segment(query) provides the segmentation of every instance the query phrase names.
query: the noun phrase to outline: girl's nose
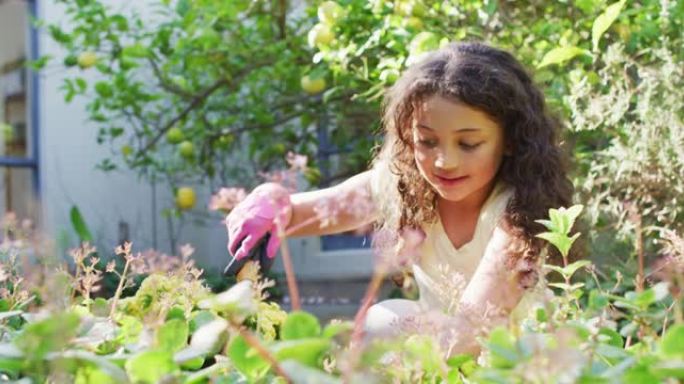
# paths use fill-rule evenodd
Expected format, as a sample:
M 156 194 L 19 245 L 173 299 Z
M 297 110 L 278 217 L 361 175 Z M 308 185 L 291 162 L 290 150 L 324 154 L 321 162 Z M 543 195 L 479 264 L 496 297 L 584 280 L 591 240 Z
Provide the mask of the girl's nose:
M 434 164 L 435 167 L 445 170 L 452 170 L 458 167 L 459 163 L 458 155 L 452 151 L 440 151 L 440 153 L 436 156 Z

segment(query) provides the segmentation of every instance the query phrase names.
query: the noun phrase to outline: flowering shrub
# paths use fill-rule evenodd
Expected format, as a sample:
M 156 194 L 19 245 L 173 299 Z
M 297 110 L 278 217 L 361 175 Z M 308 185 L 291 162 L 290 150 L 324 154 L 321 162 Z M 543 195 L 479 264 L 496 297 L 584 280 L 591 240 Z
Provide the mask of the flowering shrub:
M 549 220 L 541 221 L 549 230 L 541 235 L 564 255 L 563 266 L 546 266 L 547 271 L 560 277 L 547 285 L 556 292 L 537 304 L 519 321 L 485 330 L 481 339 L 483 351 L 479 357 L 467 355 L 449 356 L 442 337 L 450 331 L 449 317 L 438 319 L 418 316 L 398 323 L 399 337 L 366 339 L 358 334 L 364 311 L 377 293 L 371 288 L 355 322 L 335 320 L 322 326 L 316 317 L 299 309 L 288 313 L 269 300 L 266 289 L 274 283 L 262 277 L 255 263 L 242 270 L 235 285 L 224 292 L 212 295 L 202 282 L 202 271 L 194 267 L 190 257 L 192 249 L 188 247 L 171 263 L 168 256 L 134 254 L 130 243 L 115 250 L 125 261 L 122 272 L 111 263 L 99 271 L 92 246 L 85 245 L 71 252 L 74 265 L 57 268 L 40 259 L 32 265 L 18 263 L 29 255 L 32 235 L 18 227 L 16 219 L 10 216 L 3 223 L 4 234 L 0 248 L 2 260 L 0 371 L 4 380 L 28 380 L 35 382 L 119 383 L 290 382 L 300 383 L 375 382 L 616 382 L 635 383 L 676 382 L 684 377 L 684 325 L 681 293 L 684 286 L 680 273 L 684 266 L 684 240 L 673 232 L 668 232 L 668 255 L 659 265 L 651 286 L 641 291 L 626 291 L 617 271 L 615 280 L 608 279 L 587 260 L 568 263 L 567 254 L 578 235 L 569 233 L 582 207 L 551 210 Z M 121 281 L 115 295 L 109 299 L 94 297 L 102 274 L 116 273 Z M 121 291 L 134 275 L 147 274 L 135 296 L 120 299 Z M 402 236 L 401 257 L 410 261 L 418 233 Z M 382 260 L 376 273 L 381 277 L 390 269 Z M 486 317 L 473 323 L 476 328 L 487 328 Z M 18 276 L 32 270 L 27 276 L 43 276 L 24 280 Z M 586 272 L 582 282 L 577 276 L 580 271 Z

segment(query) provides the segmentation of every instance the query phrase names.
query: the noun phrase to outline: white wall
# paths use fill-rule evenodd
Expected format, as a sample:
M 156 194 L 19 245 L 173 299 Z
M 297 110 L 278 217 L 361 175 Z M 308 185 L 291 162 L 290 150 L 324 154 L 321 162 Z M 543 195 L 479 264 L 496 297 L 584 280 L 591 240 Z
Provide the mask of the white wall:
M 94 164 L 107 155 L 110 149 L 96 144 L 96 126 L 87 121 L 84 99 L 76 98 L 71 104 L 65 104 L 60 88 L 65 72 L 47 70 L 41 77 L 40 89 L 42 198 L 47 228 L 55 237 L 63 230 L 71 230 L 68 212 L 72 204 L 78 205 L 97 238 L 101 239 L 100 246 L 112 248 L 117 244 L 119 220 L 128 222 L 135 249 L 140 250 L 152 246 L 152 218 L 157 217 L 158 249 L 169 252 L 167 225 L 158 213 L 151 210 L 152 190 L 148 184 L 139 180 L 129 172 L 104 173 L 94 168 Z M 296 269 L 301 277 L 319 278 L 370 276 L 371 262 L 368 251 L 353 251 L 321 253 L 318 238 L 294 239 L 290 242 Z M 196 249 L 196 257 L 200 265 L 222 269 L 228 260 L 225 229 L 217 217 L 206 227 L 192 227 L 187 223 L 181 240 L 192 244 Z M 39 1 L 39 16 L 49 22 L 59 22 L 64 20 L 63 9 L 52 1 Z M 41 33 L 40 40 L 41 53 L 54 55 L 54 62 L 61 63 L 64 54 L 48 35 Z M 165 187 L 160 185 L 157 189 L 158 209 L 172 199 Z M 207 187 L 200 187 L 200 198 L 197 205 L 206 205 L 210 192 Z M 128 8 L 132 4 L 144 11 L 142 2 L 126 2 Z M 283 270 L 278 262 L 275 270 Z
M 97 125 L 87 121 L 85 109 L 86 101 L 78 96 L 69 104 L 65 103 L 63 93 L 60 89 L 64 77 L 77 72 L 88 81 L 93 80 L 94 70 L 84 71 L 77 69 L 67 72 L 62 69 L 64 53 L 44 30 L 39 36 L 40 55 L 53 55 L 52 63 L 40 74 L 40 141 L 41 201 L 44 213 L 44 225 L 49 234 L 58 238 L 69 232 L 73 244 L 77 240 L 68 215 L 72 205 L 78 206 L 95 237 L 100 240 L 97 245 L 112 250 L 118 243 L 120 221 L 128 223 L 135 250 L 142 250 L 152 246 L 152 219 L 159 214 L 151 211 L 152 191 L 148 184 L 141 181 L 132 173 L 119 171 L 108 173 L 95 169 L 95 164 L 110 154 L 111 148 L 96 144 Z M 38 1 L 38 16 L 48 23 L 63 24 L 65 19 L 62 7 L 54 1 Z M 159 249 L 169 252 L 165 231 L 160 228 L 157 234 L 160 238 Z M 165 194 L 160 193 L 158 198 L 169 199 Z

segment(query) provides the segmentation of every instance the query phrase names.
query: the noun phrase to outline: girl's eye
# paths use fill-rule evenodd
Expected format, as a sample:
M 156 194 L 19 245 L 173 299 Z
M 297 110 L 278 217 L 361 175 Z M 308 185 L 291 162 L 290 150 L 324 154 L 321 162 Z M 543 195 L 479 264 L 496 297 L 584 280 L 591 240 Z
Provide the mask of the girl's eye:
M 459 143 L 460 147 L 467 151 L 473 150 L 480 146 L 483 143 L 481 142 L 472 144 L 463 142 Z
M 437 141 L 432 139 L 418 139 L 417 141 L 419 145 L 420 145 L 427 148 L 433 148 L 437 146 Z

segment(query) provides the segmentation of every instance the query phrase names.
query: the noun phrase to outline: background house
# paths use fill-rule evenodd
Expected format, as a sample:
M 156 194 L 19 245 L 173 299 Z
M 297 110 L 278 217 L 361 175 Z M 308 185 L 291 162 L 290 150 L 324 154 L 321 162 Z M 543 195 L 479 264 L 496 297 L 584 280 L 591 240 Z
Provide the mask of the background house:
M 31 217 L 38 220 L 41 229 L 54 238 L 61 247 L 57 252 L 63 254 L 65 248 L 78 245 L 69 214 L 72 205 L 78 207 L 96 239 L 96 246 L 101 250 L 112 250 L 124 240 L 131 240 L 138 252 L 151 247 L 171 254 L 168 229 L 160 211 L 174 199 L 166 187 L 139 180 L 135 173 L 120 171 L 105 173 L 94 167 L 112 149 L 96 144 L 96 127 L 86 119 L 85 100 L 77 98 L 67 104 L 60 89 L 66 71 L 61 63 L 65 54 L 46 32 L 33 28 L 29 20 L 31 14 L 50 23 L 58 23 L 65 19 L 62 7 L 53 0 L 0 0 L 0 120 L 12 127 L 13 134 L 0 146 L 0 210 L 16 212 L 20 217 Z M 372 269 L 372 261 L 369 248 L 359 248 L 359 239 L 331 238 L 324 240 L 315 237 L 289 240 L 305 304 L 324 316 L 353 313 Z M 181 232 L 180 242 L 194 245 L 197 263 L 211 273 L 218 273 L 229 260 L 225 245 L 227 238 L 220 216 L 213 216 L 203 226 L 187 224 Z M 24 68 L 24 60 L 50 54 L 53 62 L 38 74 Z M 198 202 L 205 206 L 212 191 L 200 184 Z M 112 2 L 121 7 L 135 7 L 145 13 L 145 4 L 141 2 Z M 274 271 L 283 271 L 279 261 Z M 88 81 L 92 73 L 84 73 Z

